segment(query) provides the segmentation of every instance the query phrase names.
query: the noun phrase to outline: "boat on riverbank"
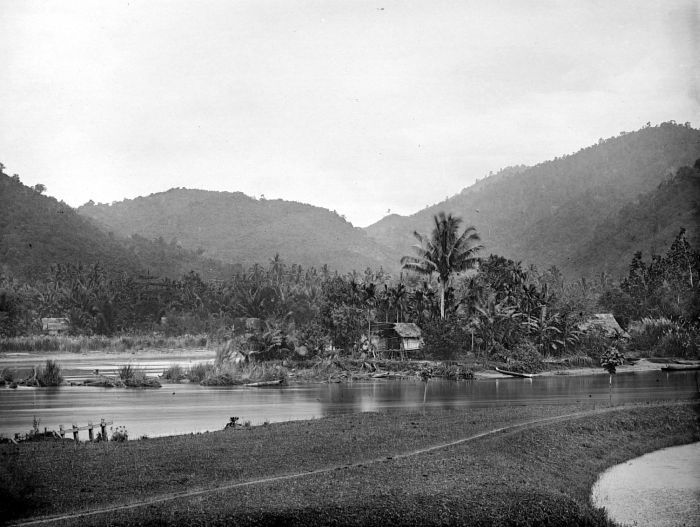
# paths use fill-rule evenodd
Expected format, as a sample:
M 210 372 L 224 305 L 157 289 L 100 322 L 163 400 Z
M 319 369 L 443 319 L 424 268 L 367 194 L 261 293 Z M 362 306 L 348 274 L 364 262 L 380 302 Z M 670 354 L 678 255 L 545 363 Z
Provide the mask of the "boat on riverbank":
M 533 378 L 537 375 L 535 374 L 526 373 L 507 371 L 496 367 L 495 369 L 497 372 L 511 376 L 525 378 Z
M 661 370 L 666 371 L 685 371 L 700 370 L 700 364 L 668 364 L 661 367 Z

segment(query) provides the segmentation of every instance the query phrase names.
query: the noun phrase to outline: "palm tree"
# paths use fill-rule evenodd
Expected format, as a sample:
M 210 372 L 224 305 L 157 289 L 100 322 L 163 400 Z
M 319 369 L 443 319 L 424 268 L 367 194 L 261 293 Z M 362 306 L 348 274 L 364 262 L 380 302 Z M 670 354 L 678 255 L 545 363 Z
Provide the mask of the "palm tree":
M 434 217 L 435 226 L 430 238 L 424 237 L 417 232 L 413 233 L 419 243 L 413 246 L 417 256 L 405 256 L 401 259 L 402 267 L 429 276 L 437 272 L 440 295 L 440 306 L 441 318 L 445 319 L 445 290 L 452 274 L 458 272 L 475 267 L 480 259 L 475 254 L 483 247 L 478 244 L 480 238 L 473 226 L 468 227 L 459 235 L 459 228 L 463 219 L 441 212 Z

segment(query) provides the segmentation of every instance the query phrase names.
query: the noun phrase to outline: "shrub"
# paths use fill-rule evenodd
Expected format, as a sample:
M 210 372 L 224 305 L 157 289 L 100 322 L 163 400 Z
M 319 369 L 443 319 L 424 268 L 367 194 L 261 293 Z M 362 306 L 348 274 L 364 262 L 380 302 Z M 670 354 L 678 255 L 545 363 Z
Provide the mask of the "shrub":
M 131 364 L 127 364 L 120 367 L 118 371 L 119 378 L 124 381 L 130 380 L 134 377 L 135 373 L 135 368 Z
M 581 335 L 578 343 L 576 346 L 576 351 L 581 352 L 598 361 L 608 349 L 612 343 L 613 339 L 607 335 L 603 329 L 599 328 L 590 328 Z
M 124 442 L 128 440 L 128 432 L 125 426 L 118 426 L 117 428 L 112 430 L 111 441 Z
M 616 373 L 616 368 L 624 363 L 624 357 L 622 353 L 615 347 L 611 345 L 601 357 L 601 366 L 611 375 Z
M 542 358 L 535 345 L 528 341 L 522 341 L 504 358 L 508 369 L 515 372 L 528 373 L 537 373 L 543 371 L 545 368 Z
M 36 378 L 40 386 L 58 386 L 63 382 L 63 378 L 60 365 L 56 362 L 52 360 L 47 360 L 44 366 L 37 367 Z
M 434 320 L 426 323 L 422 326 L 422 331 L 426 353 L 436 359 L 453 359 L 458 353 L 466 352 L 469 348 L 470 336 L 459 319 L 455 317 Z
M 309 352 L 306 356 L 310 357 L 315 355 L 322 354 L 326 348 L 330 343 L 330 338 L 322 325 L 315 321 L 312 321 L 300 327 L 297 332 L 297 339 L 299 346 L 304 348 Z
M 15 380 L 16 372 L 15 370 L 11 370 L 8 368 L 3 368 L 0 372 L 0 377 L 2 381 L 7 383 L 11 383 Z

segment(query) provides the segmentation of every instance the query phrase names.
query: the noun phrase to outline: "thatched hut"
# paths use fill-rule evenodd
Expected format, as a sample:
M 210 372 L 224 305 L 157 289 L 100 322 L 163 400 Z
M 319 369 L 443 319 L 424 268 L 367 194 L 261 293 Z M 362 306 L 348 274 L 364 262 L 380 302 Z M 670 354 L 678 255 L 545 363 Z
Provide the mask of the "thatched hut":
M 372 344 L 381 352 L 399 352 L 402 356 L 407 352 L 418 352 L 423 346 L 422 334 L 420 329 L 415 323 L 377 323 L 373 328 Z
M 629 338 L 630 336 L 618 323 L 612 314 L 608 313 L 591 315 L 587 320 L 578 325 L 578 329 L 581 331 L 586 332 L 593 329 L 597 329 L 601 330 L 609 337 Z

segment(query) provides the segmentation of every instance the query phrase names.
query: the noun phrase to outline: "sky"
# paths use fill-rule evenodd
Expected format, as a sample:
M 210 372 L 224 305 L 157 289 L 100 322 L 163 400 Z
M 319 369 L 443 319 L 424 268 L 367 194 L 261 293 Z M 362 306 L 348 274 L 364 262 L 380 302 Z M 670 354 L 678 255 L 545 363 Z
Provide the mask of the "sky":
M 48 194 L 76 207 L 90 200 L 106 203 L 181 187 L 241 192 L 260 198 L 294 200 L 336 210 L 356 226 L 365 227 L 389 213 L 410 214 L 457 193 L 491 171 L 517 164 L 530 165 L 573 152 L 604 138 L 670 120 L 700 126 L 700 5 L 697 0 L 468 1 L 256 0 L 166 1 L 1 0 L 0 5 L 0 161 L 26 185 L 45 184 Z

